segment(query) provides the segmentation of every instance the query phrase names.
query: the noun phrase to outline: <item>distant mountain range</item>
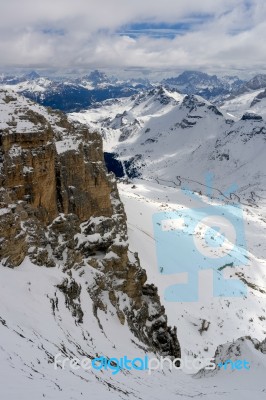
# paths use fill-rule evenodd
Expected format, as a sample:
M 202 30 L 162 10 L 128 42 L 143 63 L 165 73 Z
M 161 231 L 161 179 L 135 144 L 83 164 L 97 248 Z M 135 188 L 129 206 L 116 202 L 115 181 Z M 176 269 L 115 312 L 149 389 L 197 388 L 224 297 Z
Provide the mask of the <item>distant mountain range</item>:
M 147 79 L 138 79 L 120 80 L 116 77 L 112 76 L 107 76 L 103 71 L 95 70 L 86 75 L 76 78 L 62 78 L 53 79 L 41 76 L 35 71 L 19 76 L 5 75 L 0 76 L 0 86 L 13 89 L 15 91 L 45 106 L 47 106 L 67 112 L 77 112 L 87 108 L 96 103 L 109 99 L 116 98 L 129 97 L 142 91 L 158 85 L 158 83 L 151 82 Z M 168 89 L 173 89 L 184 94 L 193 94 L 198 95 L 219 105 L 240 95 L 262 89 L 266 89 L 266 75 L 260 74 L 247 81 L 241 79 L 237 76 L 228 76 L 220 77 L 202 72 L 198 71 L 184 71 L 180 75 L 162 80 L 160 83 Z
M 220 78 L 215 75 L 209 75 L 209 74 L 197 71 L 186 71 L 176 77 L 163 80 L 162 84 L 178 90 L 182 93 L 191 94 L 196 94 L 201 96 L 208 100 L 219 102 L 225 99 L 234 97 L 244 93 L 266 88 L 266 74 L 259 74 L 247 81 L 243 80 L 236 76 L 225 76 Z
M 241 88 L 244 83 L 244 81 L 240 79 L 236 76 L 226 76 L 222 78 L 219 78 L 215 75 L 209 75 L 209 74 L 197 71 L 186 71 L 177 77 L 163 80 L 163 84 L 170 87 L 175 88 L 182 93 L 193 94 L 197 94 L 207 99 L 211 99 L 213 100 L 219 97 L 228 95 L 237 91 Z
M 67 112 L 79 111 L 97 102 L 112 98 L 117 98 L 130 96 L 151 85 L 148 81 L 140 80 L 119 81 L 117 78 L 110 78 L 105 74 L 97 70 L 80 78 L 66 79 L 59 79 L 55 80 L 41 76 L 34 71 L 28 74 L 21 76 L 5 76 L 0 77 L 0 85 L 5 88 L 10 88 L 19 93 L 35 101 L 44 106 L 48 106 L 52 108 Z

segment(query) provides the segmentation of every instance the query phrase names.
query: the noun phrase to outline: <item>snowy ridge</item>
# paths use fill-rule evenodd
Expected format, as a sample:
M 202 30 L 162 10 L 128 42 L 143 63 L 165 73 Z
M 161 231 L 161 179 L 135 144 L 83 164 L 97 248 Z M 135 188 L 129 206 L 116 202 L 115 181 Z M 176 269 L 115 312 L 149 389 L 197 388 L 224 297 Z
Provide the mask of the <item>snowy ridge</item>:
M 162 179 L 179 183 L 178 176 L 182 181 L 189 180 L 204 183 L 204 175 L 209 170 L 213 172 L 219 184 L 219 190 L 224 191 L 234 182 L 240 187 L 236 194 L 244 199 L 251 202 L 253 197 L 266 198 L 264 191 L 266 186 L 265 175 L 263 171 L 263 159 L 265 152 L 265 123 L 263 119 L 255 115 L 264 100 L 255 104 L 250 110 L 252 114 L 244 116 L 242 120 L 234 122 L 231 116 L 236 110 L 231 111 L 230 102 L 220 110 L 215 106 L 198 96 L 191 95 L 187 96 L 172 92 L 162 87 L 126 100 L 121 100 L 117 103 L 103 105 L 94 109 L 92 108 L 83 113 L 72 113 L 69 118 L 85 123 L 87 122 L 101 133 L 104 139 L 104 149 L 108 152 L 116 153 L 121 162 L 130 160 L 135 170 L 139 171 L 145 179 Z M 242 116 L 246 108 L 246 104 L 260 92 L 256 92 L 252 95 L 245 95 L 239 102 L 238 113 Z M 236 100 L 232 100 L 232 104 L 238 104 Z
M 252 105 L 255 99 L 265 91 L 261 89 L 258 90 L 252 91 L 248 93 L 242 94 L 231 99 L 225 101 L 221 107 L 221 111 L 222 110 L 226 112 L 235 120 L 240 119 L 245 112 L 254 112 L 264 117 L 266 116 L 265 111 L 264 102 Z

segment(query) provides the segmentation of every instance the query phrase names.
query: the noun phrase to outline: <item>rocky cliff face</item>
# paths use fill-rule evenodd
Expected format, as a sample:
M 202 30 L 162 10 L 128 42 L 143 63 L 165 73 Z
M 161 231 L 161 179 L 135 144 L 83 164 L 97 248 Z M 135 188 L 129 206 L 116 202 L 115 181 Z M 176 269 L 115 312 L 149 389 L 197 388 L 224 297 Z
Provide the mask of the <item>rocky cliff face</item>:
M 175 330 L 168 327 L 166 316 L 155 287 L 146 283 L 146 272 L 140 267 L 137 255 L 129 251 L 127 241 L 126 217 L 118 193 L 114 177 L 107 174 L 103 159 L 102 145 L 100 135 L 91 132 L 83 125 L 70 123 L 65 115 L 41 107 L 22 97 L 8 91 L 0 91 L 0 98 L 0 239 L 0 258 L 5 266 L 13 268 L 19 266 L 27 256 L 35 265 L 60 268 L 68 274 L 58 288 L 64 295 L 69 309 L 78 324 L 82 324 L 83 312 L 80 297 L 81 288 L 73 278 L 71 271 L 78 270 L 81 277 L 92 266 L 95 272 L 86 284 L 88 294 L 93 300 L 93 312 L 96 318 L 99 310 L 105 311 L 109 302 L 114 307 L 121 324 L 127 324 L 136 337 L 150 349 L 164 355 L 180 357 L 180 349 Z

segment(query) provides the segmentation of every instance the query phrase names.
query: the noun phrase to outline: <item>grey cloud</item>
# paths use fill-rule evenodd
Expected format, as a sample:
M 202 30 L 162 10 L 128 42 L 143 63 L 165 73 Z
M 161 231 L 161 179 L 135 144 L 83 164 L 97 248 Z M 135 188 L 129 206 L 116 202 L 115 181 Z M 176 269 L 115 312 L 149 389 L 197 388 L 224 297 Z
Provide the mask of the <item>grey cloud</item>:
M 0 50 L 2 65 L 67 67 L 92 66 L 132 66 L 165 68 L 177 66 L 181 67 L 224 66 L 229 65 L 238 68 L 263 65 L 266 54 L 266 47 L 264 39 L 266 31 L 265 17 L 266 7 L 264 0 L 249 1 L 249 7 L 245 0 L 205 0 L 201 3 L 197 0 L 92 0 L 48 0 L 44 1 L 28 0 L 0 0 L 1 13 L 0 18 Z M 211 19 L 189 31 L 172 39 L 140 36 L 134 39 L 124 35 L 115 35 L 120 28 L 137 22 L 155 22 L 176 23 L 180 21 L 193 21 L 193 16 L 212 14 Z

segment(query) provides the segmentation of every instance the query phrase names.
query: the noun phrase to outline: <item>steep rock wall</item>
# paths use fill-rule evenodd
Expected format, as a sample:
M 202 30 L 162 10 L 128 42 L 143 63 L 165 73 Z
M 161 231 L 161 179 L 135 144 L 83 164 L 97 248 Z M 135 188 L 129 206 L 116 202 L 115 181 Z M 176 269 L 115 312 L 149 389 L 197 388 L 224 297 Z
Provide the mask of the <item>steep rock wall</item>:
M 93 299 L 94 306 L 92 311 L 98 320 L 98 310 L 106 311 L 110 303 L 115 307 L 119 321 L 123 324 L 127 323 L 132 332 L 150 350 L 175 357 L 180 357 L 180 348 L 176 335 L 176 329 L 168 327 L 164 308 L 161 304 L 155 286 L 146 284 L 146 273 L 140 266 L 137 254 L 132 254 L 128 248 L 126 218 L 113 175 L 108 175 L 104 164 L 101 139 L 98 134 L 89 132 L 83 125 L 70 123 L 63 114 L 40 107 L 26 99 L 3 90 L 0 94 L 0 145 L 0 181 L 1 185 L 0 198 L 0 258 L 7 267 L 18 267 L 27 256 L 36 266 L 59 267 L 69 272 L 69 277 L 57 287 L 65 294 L 67 304 L 78 324 L 82 323 L 82 306 L 79 302 L 80 289 L 71 276 L 71 269 L 80 270 L 80 277 L 87 268 L 94 269 L 90 281 L 86 282 L 88 295 Z

